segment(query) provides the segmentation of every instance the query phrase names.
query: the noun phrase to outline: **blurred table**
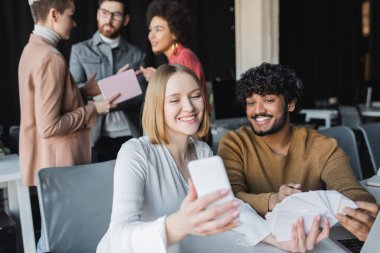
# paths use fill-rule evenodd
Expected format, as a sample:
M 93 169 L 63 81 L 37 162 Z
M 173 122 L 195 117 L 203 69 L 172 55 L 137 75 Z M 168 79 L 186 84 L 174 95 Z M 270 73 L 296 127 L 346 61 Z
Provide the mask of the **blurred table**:
M 31 207 L 29 191 L 28 187 L 22 184 L 21 180 L 21 176 L 19 170 L 19 157 L 16 155 L 6 155 L 4 156 L 0 156 L 0 187 L 6 189 L 8 194 L 9 211 L 11 216 L 15 219 L 18 224 L 21 224 L 21 228 L 24 251 L 26 253 L 36 253 L 36 248 L 33 223 Z
M 367 107 L 363 104 L 359 104 L 359 107 L 361 115 L 365 117 L 379 117 L 380 119 L 380 107 L 372 105 L 371 107 Z
M 304 109 L 299 113 L 304 114 L 305 114 L 305 121 L 310 123 L 311 119 L 321 119 L 325 121 L 325 124 L 323 128 L 327 128 L 331 127 L 331 120 L 334 119 L 338 118 L 339 114 L 337 110 L 333 109 Z
M 366 180 L 361 180 L 360 183 L 363 187 L 367 189 L 375 198 L 378 205 L 379 204 L 380 206 L 380 187 L 372 186 L 368 186 L 366 183 L 368 179 L 364 179 Z
M 229 253 L 233 252 L 246 253 L 284 253 L 286 252 L 266 243 L 260 243 L 255 246 L 246 246 L 237 242 L 242 241 L 239 237 L 238 233 L 232 232 L 225 232 L 225 233 L 204 237 L 189 236 L 181 242 L 181 252 L 185 253 L 192 252 L 222 253 Z M 307 252 L 312 253 L 322 253 L 331 252 L 335 253 L 342 252 L 346 252 L 338 246 L 330 239 L 326 239 L 317 244 L 314 250 Z M 229 233 L 235 233 L 234 235 L 230 235 L 227 239 L 225 236 Z M 231 241 L 235 241 L 236 243 L 231 243 Z

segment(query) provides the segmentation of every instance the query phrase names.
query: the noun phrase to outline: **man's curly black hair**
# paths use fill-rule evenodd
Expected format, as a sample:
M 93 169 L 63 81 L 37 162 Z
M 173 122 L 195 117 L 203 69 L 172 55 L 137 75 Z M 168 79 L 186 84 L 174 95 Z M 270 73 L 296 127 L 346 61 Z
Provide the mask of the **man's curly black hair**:
M 176 42 L 186 45 L 189 43 L 190 38 L 191 20 L 187 9 L 183 3 L 181 2 L 166 0 L 155 0 L 148 6 L 147 15 L 147 20 L 148 27 L 153 17 L 157 16 L 162 18 L 168 22 L 168 25 L 171 31 L 177 38 Z
M 261 65 L 250 69 L 241 75 L 240 79 L 237 82 L 235 89 L 235 96 L 236 102 L 246 107 L 246 98 L 250 97 L 252 94 L 265 95 L 269 94 L 284 95 L 286 104 L 295 99 L 296 105 L 294 112 L 298 112 L 301 110 L 300 99 L 302 95 L 303 89 L 302 81 L 298 78 L 293 70 L 287 66 L 278 64 L 262 63 Z

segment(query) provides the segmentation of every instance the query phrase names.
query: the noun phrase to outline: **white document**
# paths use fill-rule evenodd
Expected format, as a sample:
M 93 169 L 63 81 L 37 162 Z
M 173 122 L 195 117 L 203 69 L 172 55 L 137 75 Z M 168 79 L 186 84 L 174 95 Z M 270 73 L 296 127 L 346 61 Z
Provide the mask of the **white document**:
M 286 241 L 291 240 L 291 231 L 292 225 L 296 222 L 298 218 L 303 218 L 305 231 L 307 234 L 312 227 L 314 216 L 321 215 L 320 225 L 323 225 L 323 218 L 326 217 L 329 223 L 330 227 L 339 221 L 334 217 L 338 213 L 342 213 L 345 207 L 349 207 L 355 209 L 357 208 L 356 204 L 351 200 L 336 191 L 312 191 L 308 192 L 303 192 L 294 194 L 285 198 L 281 203 L 277 204 L 271 212 L 266 215 L 267 222 L 269 223 L 272 233 L 276 237 L 277 241 Z
M 224 189 L 229 190 L 229 194 L 223 198 L 215 202 L 208 207 L 210 207 L 221 204 L 234 199 L 234 195 L 233 195 L 226 171 L 222 159 L 218 156 L 214 156 L 209 158 L 204 159 L 196 160 L 189 162 L 188 167 L 190 176 L 195 186 L 196 191 L 198 197 L 202 197 L 207 194 L 215 191 Z
M 334 211 L 331 206 L 330 202 L 327 196 L 326 197 L 326 192 L 324 191 L 316 191 L 325 205 L 328 209 L 330 213 L 334 213 Z
M 272 234 L 277 237 L 275 238 L 279 241 L 284 241 L 289 240 L 289 235 L 288 235 L 290 231 L 287 229 L 291 228 L 294 223 L 296 223 L 297 219 L 301 217 L 304 219 L 304 229 L 306 233 L 309 233 L 311 229 L 314 217 L 321 214 L 319 212 L 311 211 L 301 211 L 299 212 L 281 212 L 275 215 L 275 219 L 273 222 L 274 229 L 272 232 Z

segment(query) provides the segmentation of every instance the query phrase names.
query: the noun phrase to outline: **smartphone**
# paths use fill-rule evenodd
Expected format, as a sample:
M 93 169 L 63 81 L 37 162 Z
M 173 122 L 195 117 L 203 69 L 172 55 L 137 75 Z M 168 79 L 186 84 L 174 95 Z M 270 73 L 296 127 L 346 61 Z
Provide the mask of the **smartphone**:
M 190 176 L 195 187 L 198 198 L 215 191 L 223 189 L 229 190 L 229 193 L 225 197 L 214 202 L 207 207 L 209 208 L 233 200 L 234 196 L 232 192 L 231 187 L 224 165 L 223 161 L 220 156 L 214 156 L 207 158 L 198 160 L 194 160 L 188 163 L 188 167 Z

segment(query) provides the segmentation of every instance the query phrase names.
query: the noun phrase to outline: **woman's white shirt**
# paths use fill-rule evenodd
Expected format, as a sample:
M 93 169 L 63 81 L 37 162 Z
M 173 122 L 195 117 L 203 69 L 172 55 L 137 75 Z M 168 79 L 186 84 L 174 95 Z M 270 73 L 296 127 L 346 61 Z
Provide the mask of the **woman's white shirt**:
M 112 212 L 110 226 L 98 246 L 97 253 L 111 252 L 115 253 L 176 252 L 196 252 L 192 249 L 202 250 L 203 247 L 209 248 L 210 243 L 216 243 L 227 240 L 231 244 L 241 240 L 245 245 L 253 246 L 269 235 L 270 229 L 263 219 L 247 204 L 242 205 L 240 219 L 244 223 L 233 232 L 229 231 L 219 235 L 202 238 L 193 236 L 167 248 L 166 241 L 165 219 L 167 215 L 178 210 L 188 191 L 188 185 L 177 168 L 176 163 L 165 145 L 151 144 L 145 136 L 138 139 L 131 139 L 122 146 L 118 154 L 115 166 L 114 179 L 114 191 Z M 193 141 L 198 159 L 212 156 L 212 151 L 206 143 L 199 141 Z

